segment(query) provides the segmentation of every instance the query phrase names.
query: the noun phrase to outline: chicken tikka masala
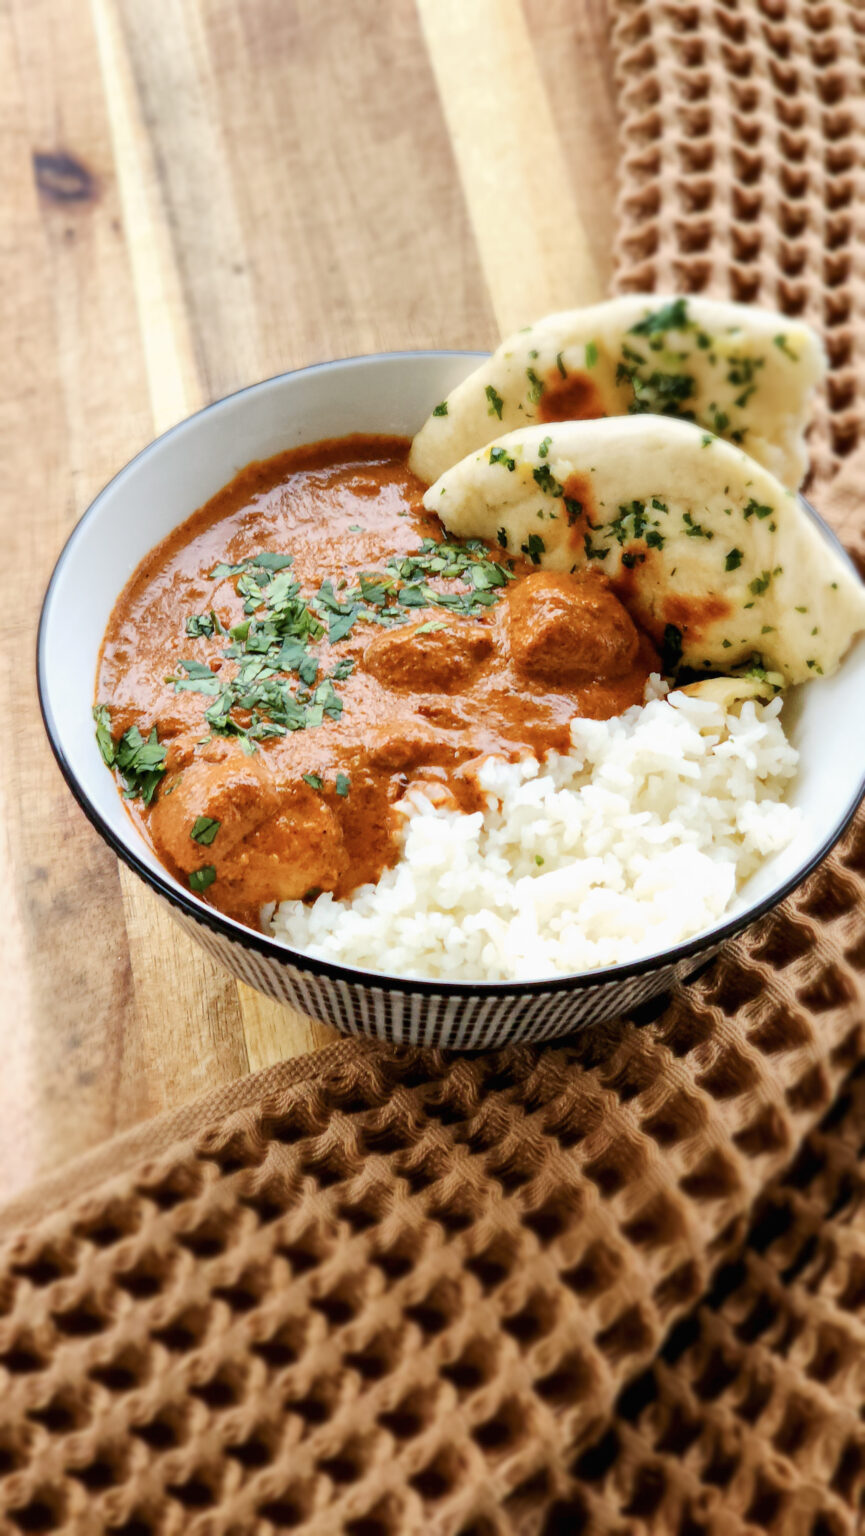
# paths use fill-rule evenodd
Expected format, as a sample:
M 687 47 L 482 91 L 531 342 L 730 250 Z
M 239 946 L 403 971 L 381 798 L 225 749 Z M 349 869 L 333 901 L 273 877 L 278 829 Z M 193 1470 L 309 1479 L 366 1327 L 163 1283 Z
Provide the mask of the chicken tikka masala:
M 569 574 L 538 570 L 544 546 L 541 524 L 516 557 L 478 539 L 453 541 L 421 502 L 426 486 L 407 469 L 408 441 L 382 436 L 354 436 L 297 449 L 250 466 L 149 554 L 128 583 L 113 612 L 98 667 L 95 718 L 100 749 L 125 789 L 130 809 L 164 866 L 228 915 L 258 928 L 262 905 L 332 891 L 339 897 L 378 877 L 399 855 L 395 805 L 412 784 L 467 811 L 482 804 L 473 770 L 486 755 L 519 757 L 569 749 L 569 721 L 576 715 L 605 720 L 642 701 L 648 674 L 660 668 L 659 656 L 598 570 Z

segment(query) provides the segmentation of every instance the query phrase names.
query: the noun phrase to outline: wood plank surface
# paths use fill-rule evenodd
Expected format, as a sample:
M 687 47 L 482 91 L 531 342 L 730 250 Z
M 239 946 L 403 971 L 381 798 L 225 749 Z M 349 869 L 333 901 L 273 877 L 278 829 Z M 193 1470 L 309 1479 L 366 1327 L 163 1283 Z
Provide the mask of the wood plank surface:
M 485 347 L 538 312 L 601 295 L 608 281 L 615 164 L 615 111 L 602 0 L 245 0 L 0 0 L 0 119 L 4 172 L 0 189 L 0 324 L 4 341 L 0 425 L 2 668 L 0 675 L 0 920 L 4 937 L 0 1006 L 6 1049 L 0 1084 L 0 1198 L 113 1133 L 208 1088 L 323 1043 L 333 1033 L 242 988 L 211 963 L 92 831 L 61 781 L 44 737 L 36 698 L 33 655 L 40 600 L 62 542 L 101 485 L 151 437 L 208 401 L 267 375 L 310 362 L 382 348 Z

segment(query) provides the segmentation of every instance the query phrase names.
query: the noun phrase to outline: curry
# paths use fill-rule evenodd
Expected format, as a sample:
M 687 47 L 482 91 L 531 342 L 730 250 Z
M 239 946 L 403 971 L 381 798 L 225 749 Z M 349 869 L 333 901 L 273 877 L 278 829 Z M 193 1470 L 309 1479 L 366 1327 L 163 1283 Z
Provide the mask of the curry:
M 657 653 L 598 570 L 569 574 L 538 570 L 538 543 L 529 538 L 518 556 L 478 539 L 453 541 L 421 500 L 427 487 L 407 469 L 408 441 L 380 436 L 352 436 L 290 451 L 247 468 L 149 555 L 132 577 L 114 609 L 99 661 L 95 712 L 100 749 L 125 789 L 131 812 L 160 860 L 175 876 L 224 912 L 257 928 L 264 904 L 331 891 L 341 897 L 377 877 L 399 856 L 395 805 L 412 784 L 466 811 L 481 808 L 474 770 L 485 755 L 542 757 L 569 748 L 569 722 L 576 714 L 604 720 L 642 701 L 648 673 L 661 669 Z

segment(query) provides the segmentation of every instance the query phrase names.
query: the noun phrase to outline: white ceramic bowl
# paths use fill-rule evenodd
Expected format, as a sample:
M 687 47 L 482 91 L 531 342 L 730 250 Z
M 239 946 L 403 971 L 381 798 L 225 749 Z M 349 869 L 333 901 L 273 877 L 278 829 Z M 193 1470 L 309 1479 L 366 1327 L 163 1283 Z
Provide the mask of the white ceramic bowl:
M 354 432 L 413 434 L 430 410 L 477 364 L 479 354 L 429 352 L 362 357 L 324 364 L 272 378 L 218 402 L 171 429 L 132 460 L 98 496 L 71 535 L 57 563 L 44 603 L 38 645 L 39 693 L 46 729 L 69 786 L 98 832 L 167 903 L 180 924 L 236 976 L 269 995 L 350 1032 L 375 1034 L 387 1040 L 481 1049 L 516 1039 L 548 1038 L 632 1008 L 705 963 L 723 940 L 760 916 L 803 879 L 840 836 L 865 791 L 865 639 L 858 642 L 837 674 L 796 691 L 785 707 L 785 721 L 802 760 L 790 799 L 804 810 L 803 826 L 791 846 L 762 865 L 725 921 L 675 949 L 599 972 L 517 983 L 424 982 L 328 964 L 283 947 L 206 906 L 165 871 L 138 833 L 97 750 L 91 714 L 98 650 L 116 598 L 144 555 L 248 463 L 297 445 Z M 835 537 L 816 519 L 826 539 Z

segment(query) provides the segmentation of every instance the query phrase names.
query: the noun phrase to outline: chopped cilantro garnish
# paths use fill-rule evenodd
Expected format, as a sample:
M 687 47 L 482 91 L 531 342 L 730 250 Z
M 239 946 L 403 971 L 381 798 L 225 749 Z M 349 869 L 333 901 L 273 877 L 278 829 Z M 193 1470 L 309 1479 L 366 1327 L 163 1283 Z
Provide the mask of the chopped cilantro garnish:
M 100 752 L 104 762 L 110 768 L 114 766 L 116 753 L 115 743 L 111 733 L 110 724 L 110 713 L 106 705 L 98 705 L 92 711 L 96 727 L 95 735 Z
M 754 596 L 762 595 L 767 589 L 772 578 L 772 573 L 767 570 L 762 572 L 760 576 L 754 578 L 749 584 L 749 589 Z
M 596 364 L 598 360 L 598 349 L 595 341 L 591 341 L 586 344 L 585 351 L 585 363 L 588 368 L 593 368 Z
M 216 869 L 211 865 L 206 865 L 199 869 L 191 871 L 188 878 L 190 888 L 193 892 L 201 893 L 210 887 L 216 879 Z
M 691 537 L 699 537 L 711 540 L 714 536 L 713 531 L 705 528 L 694 520 L 691 513 L 685 512 L 683 515 L 683 520 L 686 526 L 686 536 Z
M 220 820 L 201 815 L 196 818 L 190 829 L 190 838 L 200 844 L 208 846 L 212 844 L 221 826 Z
M 221 684 L 219 678 L 208 666 L 190 658 L 181 658 L 179 664 L 186 673 L 186 678 L 173 678 L 175 692 L 194 692 L 215 695 L 220 691 Z
M 556 363 L 557 369 L 562 379 L 568 378 L 567 371 L 564 365 L 563 358 L 563 354 L 560 350 L 556 357 Z
M 584 536 L 584 548 L 588 559 L 604 559 L 609 552 L 608 548 L 592 545 L 590 536 L 587 532 Z
M 789 344 L 786 335 L 782 334 L 776 335 L 773 339 L 774 345 L 791 360 L 795 362 L 798 361 L 798 355 L 792 349 Z
M 728 360 L 727 382 L 742 390 L 734 402 L 737 408 L 744 408 L 758 387 L 756 377 L 758 370 L 764 366 L 764 359 L 745 356 L 731 356 Z
M 563 496 L 563 488 L 553 475 L 547 464 L 533 468 L 533 478 L 541 490 L 547 495 L 557 498 Z
M 552 443 L 552 438 L 547 434 L 542 440 L 538 448 L 538 456 L 541 458 L 546 458 Z
M 447 628 L 446 622 L 439 620 L 431 620 L 419 625 L 415 632 L 417 635 L 441 631 Z
M 513 472 L 516 466 L 515 459 L 507 453 L 507 450 L 502 447 L 494 447 L 490 449 L 489 460 L 490 464 L 502 464 L 508 471 Z
M 188 637 L 195 638 L 212 638 L 214 634 L 226 633 L 215 612 L 211 609 L 208 614 L 200 615 L 193 615 L 187 618 L 185 624 L 185 632 Z
M 323 780 L 320 775 L 312 772 L 307 772 L 302 775 L 302 779 L 314 790 L 319 791 L 323 790 Z
M 159 745 L 156 725 L 145 740 L 136 724 L 131 726 L 116 743 L 111 733 L 111 712 L 106 704 L 101 703 L 94 709 L 94 719 L 97 724 L 97 745 L 104 763 L 110 768 L 116 768 L 123 781 L 123 792 L 127 800 L 141 800 L 142 805 L 151 805 L 165 769 L 167 747 Z
M 503 549 L 507 549 L 508 545 L 508 535 L 507 531 L 503 526 L 497 530 L 497 542 Z
M 535 404 L 539 402 L 543 393 L 545 387 L 543 381 L 539 378 L 534 369 L 530 367 L 526 370 L 529 383 L 528 397 L 530 402 Z
M 631 334 L 650 335 L 672 329 L 686 329 L 690 323 L 687 314 L 687 302 L 685 298 L 679 298 L 650 313 L 631 328 Z
M 648 547 L 663 548 L 664 539 L 657 528 L 653 526 L 645 503 L 635 499 L 631 503 L 619 505 L 617 517 L 610 522 L 609 530 L 620 545 L 643 537 Z M 654 498 L 650 505 L 666 512 L 668 508 Z
M 432 414 L 435 417 L 440 417 L 447 416 L 448 412 L 448 400 L 444 400 L 434 407 Z
M 725 570 L 730 571 L 738 569 L 742 562 L 743 558 L 743 553 L 739 548 L 734 548 L 727 553 L 725 561 Z
M 564 503 L 567 519 L 572 527 L 583 513 L 583 504 L 578 499 L 565 496 Z
M 774 507 L 767 505 L 760 505 L 754 497 L 750 498 L 743 511 L 744 520 L 749 520 L 752 516 L 756 516 L 758 520 L 762 520 L 772 515 L 774 511 Z
M 114 745 L 113 760 L 109 761 L 105 748 L 105 734 L 110 717 L 106 706 L 100 706 L 96 712 L 97 724 L 97 740 L 104 759 L 108 765 L 116 768 L 123 779 L 125 798 L 140 799 L 145 806 L 151 805 L 165 770 L 166 747 L 159 744 L 155 725 L 145 740 L 137 726 L 130 727 Z
M 541 556 L 545 551 L 545 545 L 543 540 L 538 534 L 530 534 L 526 543 L 521 546 L 521 552 L 527 555 L 535 565 L 539 565 Z
M 350 786 L 350 780 L 349 776 L 339 771 L 336 776 L 336 792 L 339 797 L 348 797 Z
M 673 415 L 689 420 L 694 420 L 694 412 L 682 406 L 695 392 L 695 381 L 690 374 L 683 372 L 674 373 L 653 368 L 642 354 L 625 345 L 622 349 L 622 358 L 617 367 L 616 384 L 629 383 L 635 396 L 628 406 L 629 414 L 649 413 Z
M 221 579 L 256 570 L 267 573 L 272 573 L 285 569 L 293 564 L 293 556 L 283 555 L 268 551 L 264 551 L 248 557 L 234 565 L 219 562 L 209 574 L 210 579 Z
M 497 416 L 500 421 L 502 418 L 503 400 L 492 384 L 485 387 L 485 394 L 489 403 L 488 406 L 488 414 Z

